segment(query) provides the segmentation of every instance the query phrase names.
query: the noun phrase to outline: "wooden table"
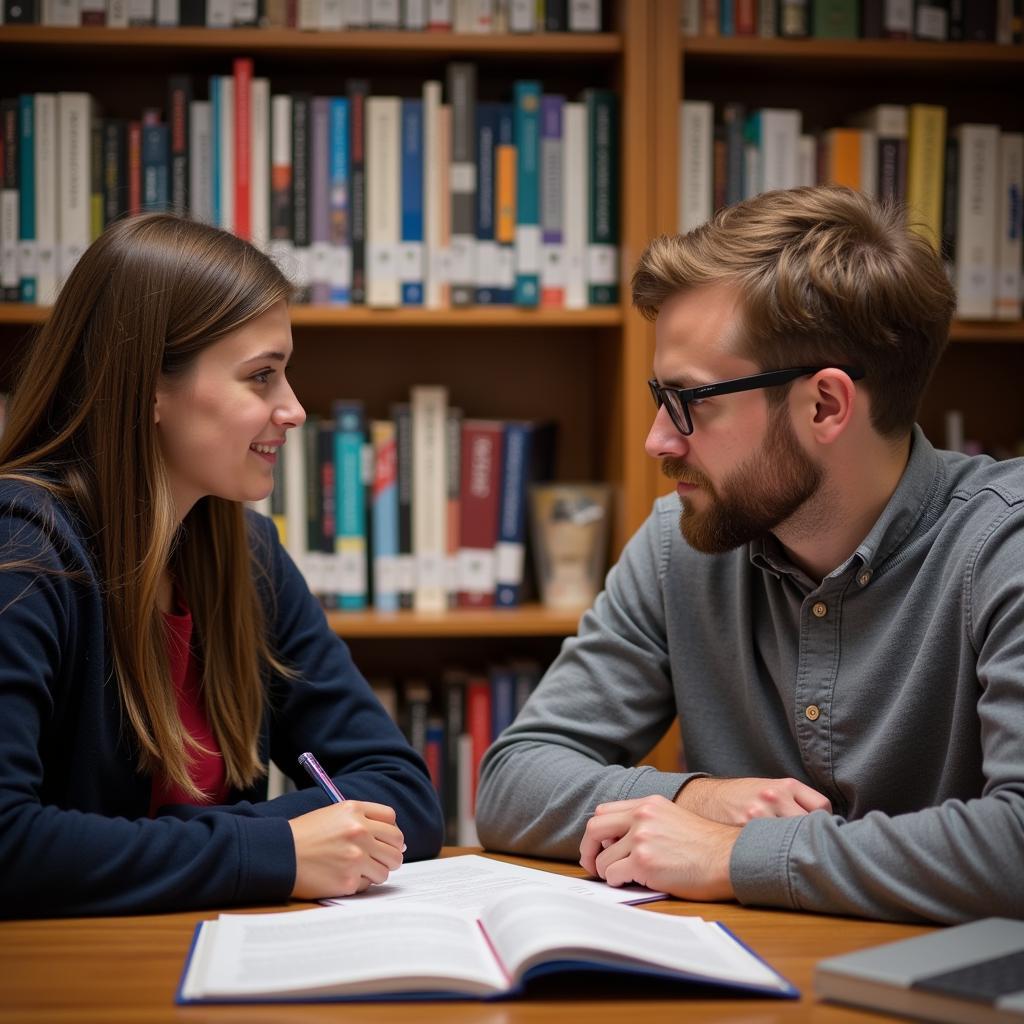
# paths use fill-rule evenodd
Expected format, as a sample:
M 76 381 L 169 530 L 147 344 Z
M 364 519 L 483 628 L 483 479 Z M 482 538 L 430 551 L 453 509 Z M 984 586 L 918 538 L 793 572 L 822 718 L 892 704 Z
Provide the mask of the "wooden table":
M 881 1017 L 820 1003 L 813 994 L 811 980 L 814 963 L 823 957 L 925 933 L 929 928 L 740 907 L 734 904 L 696 904 L 673 900 L 649 905 L 639 911 L 695 915 L 722 922 L 803 992 L 800 1001 L 718 998 L 657 999 L 653 998 L 588 998 L 585 991 L 560 994 L 559 998 L 490 1004 L 464 1002 L 175 1007 L 174 996 L 196 922 L 216 916 L 216 911 L 130 917 L 0 922 L 0 1021 L 79 1022 L 150 1024 L 154 1022 L 285 1022 L 344 1021 L 348 1024 L 434 1021 L 473 1024 L 562 1024 L 577 1020 L 592 1024 L 628 1024 L 710 1020 L 750 1024 L 796 1021 L 877 1023 Z M 501 859 L 569 874 L 583 874 L 573 865 L 511 857 Z M 279 909 L 298 909 L 305 904 L 292 903 Z M 478 851 L 449 849 L 446 854 Z

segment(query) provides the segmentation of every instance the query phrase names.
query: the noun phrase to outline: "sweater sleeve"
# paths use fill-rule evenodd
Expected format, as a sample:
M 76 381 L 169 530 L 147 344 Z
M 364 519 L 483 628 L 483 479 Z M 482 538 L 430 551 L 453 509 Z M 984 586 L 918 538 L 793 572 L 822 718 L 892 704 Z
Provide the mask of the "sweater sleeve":
M 731 857 L 730 874 L 738 898 L 745 903 L 900 920 L 926 920 L 955 923 L 991 915 L 1024 917 L 1024 888 L 1019 881 L 1024 848 L 1024 554 L 1020 505 L 983 539 L 964 582 L 969 619 L 966 625 L 979 683 L 977 708 L 983 752 L 984 789 L 978 799 L 949 799 L 939 805 L 896 816 L 874 811 L 853 822 L 820 811 L 800 818 L 752 820 L 744 827 Z
M 592 608 L 583 616 L 577 637 L 570 638 L 513 725 L 506 729 L 483 758 L 477 805 L 477 831 L 484 846 L 521 853 L 575 860 L 588 818 L 598 803 L 659 794 L 671 799 L 691 775 L 659 772 L 650 766 L 631 767 L 656 744 L 677 713 L 670 677 L 664 611 L 659 578 L 665 560 L 658 507 L 629 542 Z
M 297 764 L 299 753 L 312 751 L 346 798 L 381 803 L 393 807 L 407 843 L 406 860 L 426 859 L 438 854 L 443 838 L 443 818 L 439 801 L 425 764 L 388 715 L 353 662 L 348 647 L 331 631 L 322 609 L 295 564 L 279 542 L 271 521 L 251 514 L 249 521 L 258 553 L 257 562 L 268 570 L 259 583 L 265 594 L 276 656 L 295 671 L 294 679 L 275 677 L 270 684 L 270 757 L 300 789 L 269 801 L 238 803 L 223 809 L 242 816 L 290 818 L 326 805 L 329 800 Z M 168 811 L 182 817 L 195 815 L 200 809 L 175 807 Z
M 0 556 L 8 567 L 0 572 L 0 749 L 0 914 L 7 916 L 85 915 L 162 911 L 287 898 L 294 882 L 295 862 L 290 830 L 284 820 L 241 818 L 207 811 L 186 822 L 170 818 L 132 820 L 66 808 L 47 801 L 43 750 L 52 744 L 57 720 L 73 697 L 60 689 L 76 683 L 75 658 L 82 659 L 78 638 L 81 565 L 67 564 L 46 532 L 28 518 L 0 516 Z M 81 770 L 102 771 L 104 766 L 81 764 Z

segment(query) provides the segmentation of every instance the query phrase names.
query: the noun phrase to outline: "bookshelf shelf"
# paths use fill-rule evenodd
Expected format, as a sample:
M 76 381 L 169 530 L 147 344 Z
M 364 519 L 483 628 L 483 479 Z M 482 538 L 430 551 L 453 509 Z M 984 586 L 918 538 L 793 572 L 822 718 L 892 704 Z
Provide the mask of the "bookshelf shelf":
M 0 48 L 10 46 L 43 48 L 51 58 L 57 51 L 76 52 L 97 51 L 135 55 L 136 50 L 195 53 L 203 52 L 293 55 L 324 53 L 354 53 L 384 57 L 415 54 L 444 57 L 509 56 L 518 59 L 613 57 L 622 53 L 623 41 L 618 33 L 468 34 L 464 33 L 397 31 L 330 31 L 304 32 L 293 29 L 238 28 L 217 30 L 200 27 L 164 28 L 47 27 L 34 25 L 0 26 Z
M 504 307 L 431 310 L 421 309 L 368 309 L 364 307 L 339 307 L 299 305 L 291 307 L 291 323 L 296 327 L 416 328 L 420 327 L 467 328 L 575 328 L 621 327 L 624 315 L 620 307 L 592 308 L 578 311 L 559 309 L 521 309 Z M 49 307 L 10 303 L 0 305 L 0 324 L 29 325 L 42 323 L 49 313 Z
M 1008 75 L 1024 75 L 1024 48 L 990 43 L 948 43 L 867 39 L 849 40 L 827 39 L 774 39 L 727 37 L 685 37 L 680 40 L 680 50 L 686 62 L 706 66 L 721 64 L 733 69 L 784 66 L 789 70 L 810 71 L 828 68 L 833 73 L 855 71 L 859 74 L 873 74 L 881 64 L 886 75 L 902 70 L 934 73 L 983 71 L 989 74 Z
M 530 604 L 518 608 L 504 609 L 457 610 L 432 614 L 410 611 L 387 613 L 373 611 L 328 613 L 328 620 L 333 630 L 345 639 L 397 638 L 542 637 L 561 637 L 575 633 L 580 613 L 550 610 L 538 604 Z

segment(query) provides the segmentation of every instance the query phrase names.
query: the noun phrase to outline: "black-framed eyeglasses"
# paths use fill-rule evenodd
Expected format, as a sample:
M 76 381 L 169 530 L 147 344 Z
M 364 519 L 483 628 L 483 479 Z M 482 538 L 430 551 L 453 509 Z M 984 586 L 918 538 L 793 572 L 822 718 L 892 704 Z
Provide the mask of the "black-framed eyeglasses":
M 808 376 L 826 369 L 833 368 L 841 370 L 855 381 L 864 378 L 864 370 L 846 366 L 824 365 L 797 367 L 772 371 L 691 388 L 684 388 L 661 385 L 654 379 L 647 381 L 657 408 L 666 407 L 674 427 L 684 436 L 692 435 L 694 429 L 690 411 L 690 403 L 722 395 L 782 385 L 803 376 Z

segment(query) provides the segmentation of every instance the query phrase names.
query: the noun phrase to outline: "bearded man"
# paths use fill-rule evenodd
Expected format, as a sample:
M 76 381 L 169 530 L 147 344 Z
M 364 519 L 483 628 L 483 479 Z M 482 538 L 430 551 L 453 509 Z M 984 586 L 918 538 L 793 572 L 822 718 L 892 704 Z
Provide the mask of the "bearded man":
M 953 922 L 994 914 L 1024 917 L 1024 549 L 1024 464 L 934 450 L 915 422 L 922 394 L 947 342 L 955 298 L 936 253 L 897 210 L 838 187 L 771 192 L 728 208 L 686 235 L 657 238 L 642 256 L 633 276 L 633 303 L 657 328 L 651 391 L 657 408 L 645 447 L 675 485 L 628 544 L 600 594 L 520 715 L 485 756 L 477 802 L 477 832 L 489 849 L 573 859 L 614 885 L 637 882 L 684 897 L 889 919 Z M 677 718 L 687 766 L 674 774 L 636 763 Z

